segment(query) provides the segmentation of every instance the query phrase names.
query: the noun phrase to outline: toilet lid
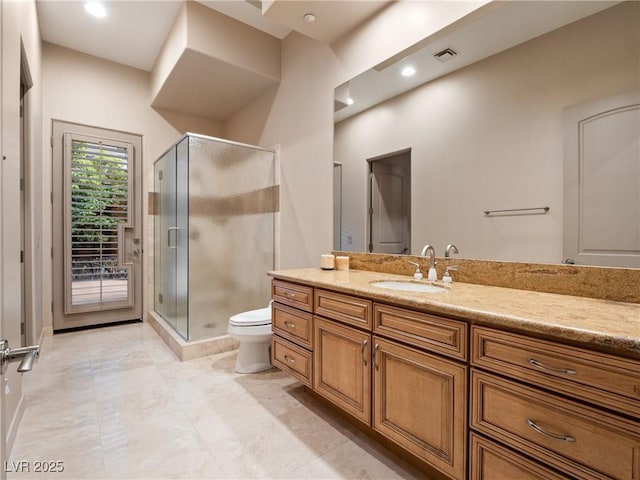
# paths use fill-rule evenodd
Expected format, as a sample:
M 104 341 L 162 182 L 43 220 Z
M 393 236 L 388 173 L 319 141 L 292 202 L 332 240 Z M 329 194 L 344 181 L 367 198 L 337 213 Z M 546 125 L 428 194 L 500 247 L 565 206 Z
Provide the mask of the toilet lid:
M 230 317 L 229 324 L 236 326 L 255 326 L 271 324 L 271 310 L 270 306 L 265 308 L 249 311 L 237 314 Z

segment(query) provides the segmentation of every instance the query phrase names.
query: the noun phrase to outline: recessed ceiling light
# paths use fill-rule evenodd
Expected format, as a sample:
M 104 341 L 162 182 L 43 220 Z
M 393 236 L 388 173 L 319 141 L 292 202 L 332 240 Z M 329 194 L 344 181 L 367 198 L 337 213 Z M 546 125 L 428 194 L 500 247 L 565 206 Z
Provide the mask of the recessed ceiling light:
M 316 19 L 316 15 L 312 13 L 308 13 L 303 16 L 304 21 L 308 23 L 313 23 Z
M 106 16 L 106 10 L 103 4 L 98 2 L 86 2 L 85 5 L 85 10 L 93 16 L 97 17 L 102 18 Z
M 407 77 L 413 76 L 416 72 L 415 68 L 411 66 L 407 66 L 403 68 L 401 72 L 401 75 Z
M 354 101 L 353 99 L 349 97 L 347 100 L 347 105 L 351 105 L 355 102 Z

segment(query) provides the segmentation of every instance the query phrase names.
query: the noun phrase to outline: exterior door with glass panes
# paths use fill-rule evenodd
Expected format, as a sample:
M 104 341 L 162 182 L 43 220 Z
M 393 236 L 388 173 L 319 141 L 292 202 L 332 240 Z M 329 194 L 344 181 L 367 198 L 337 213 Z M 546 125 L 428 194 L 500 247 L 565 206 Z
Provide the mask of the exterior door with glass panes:
M 52 206 L 53 218 L 53 323 L 55 331 L 142 318 L 142 310 L 141 163 L 141 139 L 139 135 L 58 121 L 54 121 L 52 130 L 53 166 Z

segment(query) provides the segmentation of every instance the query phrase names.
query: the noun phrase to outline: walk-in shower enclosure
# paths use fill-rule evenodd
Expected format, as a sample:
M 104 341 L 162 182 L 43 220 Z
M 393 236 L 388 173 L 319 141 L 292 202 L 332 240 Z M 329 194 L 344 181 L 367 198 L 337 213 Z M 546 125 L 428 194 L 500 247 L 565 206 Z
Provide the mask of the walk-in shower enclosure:
M 154 310 L 187 341 L 225 335 L 229 317 L 237 313 L 266 306 L 270 297 L 270 284 L 267 272 L 275 267 L 275 226 L 278 207 L 278 189 L 275 183 L 275 152 L 270 150 L 194 134 L 186 134 L 155 162 L 151 213 L 154 223 Z

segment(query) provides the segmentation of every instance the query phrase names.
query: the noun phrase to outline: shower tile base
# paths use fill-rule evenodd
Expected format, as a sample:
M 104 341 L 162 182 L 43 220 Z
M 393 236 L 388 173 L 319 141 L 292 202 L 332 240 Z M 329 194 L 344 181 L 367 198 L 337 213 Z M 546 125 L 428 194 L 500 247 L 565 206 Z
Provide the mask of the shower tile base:
M 163 319 L 158 316 L 154 311 L 148 313 L 146 320 L 153 327 L 170 349 L 180 361 L 185 361 L 209 355 L 221 353 L 237 349 L 239 348 L 239 342 L 226 335 L 217 337 L 191 341 L 186 341 L 179 336 Z

